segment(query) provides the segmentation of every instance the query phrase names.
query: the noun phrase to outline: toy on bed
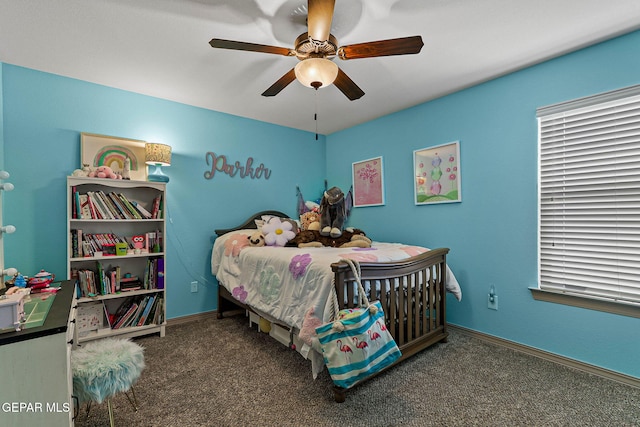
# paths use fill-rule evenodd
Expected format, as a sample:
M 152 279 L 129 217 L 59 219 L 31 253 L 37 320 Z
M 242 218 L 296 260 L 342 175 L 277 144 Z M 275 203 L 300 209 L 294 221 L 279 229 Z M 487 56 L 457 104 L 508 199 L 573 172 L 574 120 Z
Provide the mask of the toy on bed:
M 336 238 L 341 236 L 344 224 L 348 216 L 345 200 L 345 196 L 341 189 L 337 187 L 333 187 L 325 191 L 319 208 L 320 220 L 320 233 L 324 236 L 329 236 L 333 238 Z
M 249 245 L 253 247 L 260 247 L 265 246 L 265 237 L 262 231 L 261 230 L 257 230 L 247 237 L 249 241 Z
M 284 246 L 297 235 L 293 230 L 293 226 L 290 221 L 284 220 L 284 221 L 277 217 L 272 217 L 265 222 L 261 229 L 261 230 L 264 235 L 265 244 L 268 246 Z
M 346 248 L 350 247 L 369 248 L 372 242 L 362 230 L 350 227 L 346 228 L 338 237 L 334 238 L 322 235 L 317 226 L 318 222 L 311 224 L 311 229 L 303 230 L 298 233 L 295 237 L 288 242 L 286 246 L 296 246 L 300 248 L 309 247 L 323 247 Z

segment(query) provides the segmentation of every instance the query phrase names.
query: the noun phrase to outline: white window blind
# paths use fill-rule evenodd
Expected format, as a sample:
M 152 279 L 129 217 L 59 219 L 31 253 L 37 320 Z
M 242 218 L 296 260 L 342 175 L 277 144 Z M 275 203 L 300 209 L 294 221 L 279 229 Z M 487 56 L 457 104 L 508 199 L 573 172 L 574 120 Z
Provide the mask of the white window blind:
M 539 267 L 540 289 L 623 302 L 640 302 L 640 85 L 617 91 L 538 109 L 539 137 Z

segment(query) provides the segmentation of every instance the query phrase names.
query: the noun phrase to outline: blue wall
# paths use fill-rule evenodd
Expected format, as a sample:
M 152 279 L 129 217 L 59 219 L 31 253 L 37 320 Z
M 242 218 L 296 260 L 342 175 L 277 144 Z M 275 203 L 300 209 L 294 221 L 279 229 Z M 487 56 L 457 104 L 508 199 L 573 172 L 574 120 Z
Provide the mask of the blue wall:
M 258 208 L 275 206 L 295 214 L 295 183 L 309 199 L 319 196 L 324 178 L 346 190 L 351 184 L 351 162 L 384 156 L 386 205 L 355 209 L 348 224 L 364 229 L 375 239 L 451 248 L 449 261 L 464 290 L 462 303 L 450 298 L 447 318 L 453 323 L 640 378 L 640 367 L 634 361 L 640 351 L 640 330 L 637 319 L 532 300 L 528 287 L 536 286 L 537 172 L 537 134 L 535 110 L 541 106 L 640 83 L 640 32 L 636 32 L 392 115 L 328 136 L 316 143 L 312 134 L 214 112 L 13 66 L 2 64 L 2 82 L 5 167 L 10 170 L 16 190 L 5 198 L 5 222 L 15 224 L 19 230 L 5 240 L 7 265 L 15 265 L 28 275 L 43 268 L 65 277 L 65 177 L 80 164 L 80 131 L 167 143 L 173 147 L 173 162 L 169 174 L 168 317 L 172 318 L 214 309 L 216 293 L 209 269 L 212 229 L 232 225 Z M 462 203 L 425 206 L 413 205 L 413 150 L 458 140 L 461 145 Z M 274 170 L 270 181 L 233 178 L 218 173 L 212 181 L 204 180 L 206 151 L 227 155 L 232 160 L 244 161 L 250 156 Z M 487 310 L 487 294 L 491 283 L 496 287 L 500 303 L 498 311 Z M 304 157 L 316 159 L 312 164 L 282 160 L 304 150 Z M 188 285 L 193 279 L 205 284 L 199 293 L 191 294 Z
M 320 192 L 325 175 L 325 137 L 316 142 L 313 134 L 127 92 L 85 82 L 4 64 L 3 68 L 5 165 L 11 174 L 16 189 L 5 198 L 4 221 L 16 225 L 17 231 L 5 239 L 5 258 L 7 265 L 16 266 L 24 274 L 31 275 L 43 268 L 61 277 L 66 277 L 66 176 L 80 166 L 80 131 L 165 143 L 172 146 L 172 165 L 165 170 L 171 179 L 168 185 L 167 317 L 172 318 L 216 309 L 217 288 L 210 272 L 210 256 L 214 229 L 234 226 L 255 211 L 256 207 L 277 207 L 294 216 L 296 209 L 296 184 L 309 191 Z M 217 172 L 211 180 L 204 179 L 204 172 L 210 171 L 204 156 L 210 151 L 243 164 L 252 156 L 255 168 L 262 163 L 272 171 L 269 180 L 233 177 Z M 302 150 L 313 162 L 283 162 Z M 197 280 L 203 285 L 198 293 L 190 293 L 191 280 Z
M 448 260 L 463 289 L 463 300 L 459 303 L 450 297 L 447 316 L 452 323 L 640 378 L 640 365 L 636 362 L 640 349 L 640 320 L 632 318 L 533 300 L 528 288 L 537 286 L 537 129 L 535 108 L 640 83 L 640 32 L 636 32 L 415 107 L 329 136 L 327 142 L 328 157 L 327 173 L 339 186 L 348 187 L 351 182 L 350 168 L 352 162 L 383 155 L 386 195 L 386 206 L 356 208 L 349 222 L 367 231 L 376 240 L 402 241 L 433 247 L 449 247 L 451 251 Z M 461 147 L 462 203 L 416 206 L 413 202 L 413 150 L 460 140 Z M 491 284 L 495 285 L 499 300 L 499 311 L 487 309 L 487 296 Z

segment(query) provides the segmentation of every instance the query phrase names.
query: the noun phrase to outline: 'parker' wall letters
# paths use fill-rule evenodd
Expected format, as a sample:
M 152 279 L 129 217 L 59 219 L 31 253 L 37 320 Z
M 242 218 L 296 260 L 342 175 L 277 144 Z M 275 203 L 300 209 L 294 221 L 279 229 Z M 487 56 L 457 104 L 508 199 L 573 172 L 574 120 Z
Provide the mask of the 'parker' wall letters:
M 205 179 L 210 179 L 214 178 L 216 171 L 222 172 L 232 177 L 239 175 L 240 178 L 250 177 L 252 179 L 261 179 L 259 178 L 269 179 L 272 171 L 265 167 L 262 163 L 256 168 L 253 167 L 253 158 L 249 157 L 243 167 L 238 160 L 232 165 L 223 154 L 219 156 L 212 152 L 207 152 L 205 157 L 207 165 L 211 166 L 210 170 L 204 172 Z

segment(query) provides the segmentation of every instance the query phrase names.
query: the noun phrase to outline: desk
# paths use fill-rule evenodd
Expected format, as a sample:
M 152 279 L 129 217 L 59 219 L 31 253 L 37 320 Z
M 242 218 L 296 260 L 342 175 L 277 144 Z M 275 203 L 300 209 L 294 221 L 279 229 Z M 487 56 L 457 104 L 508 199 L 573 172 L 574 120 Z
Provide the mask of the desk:
M 75 317 L 73 281 L 63 281 L 43 325 L 12 332 L 0 333 L 0 426 L 73 426 L 72 378 L 70 364 L 70 357 Z

